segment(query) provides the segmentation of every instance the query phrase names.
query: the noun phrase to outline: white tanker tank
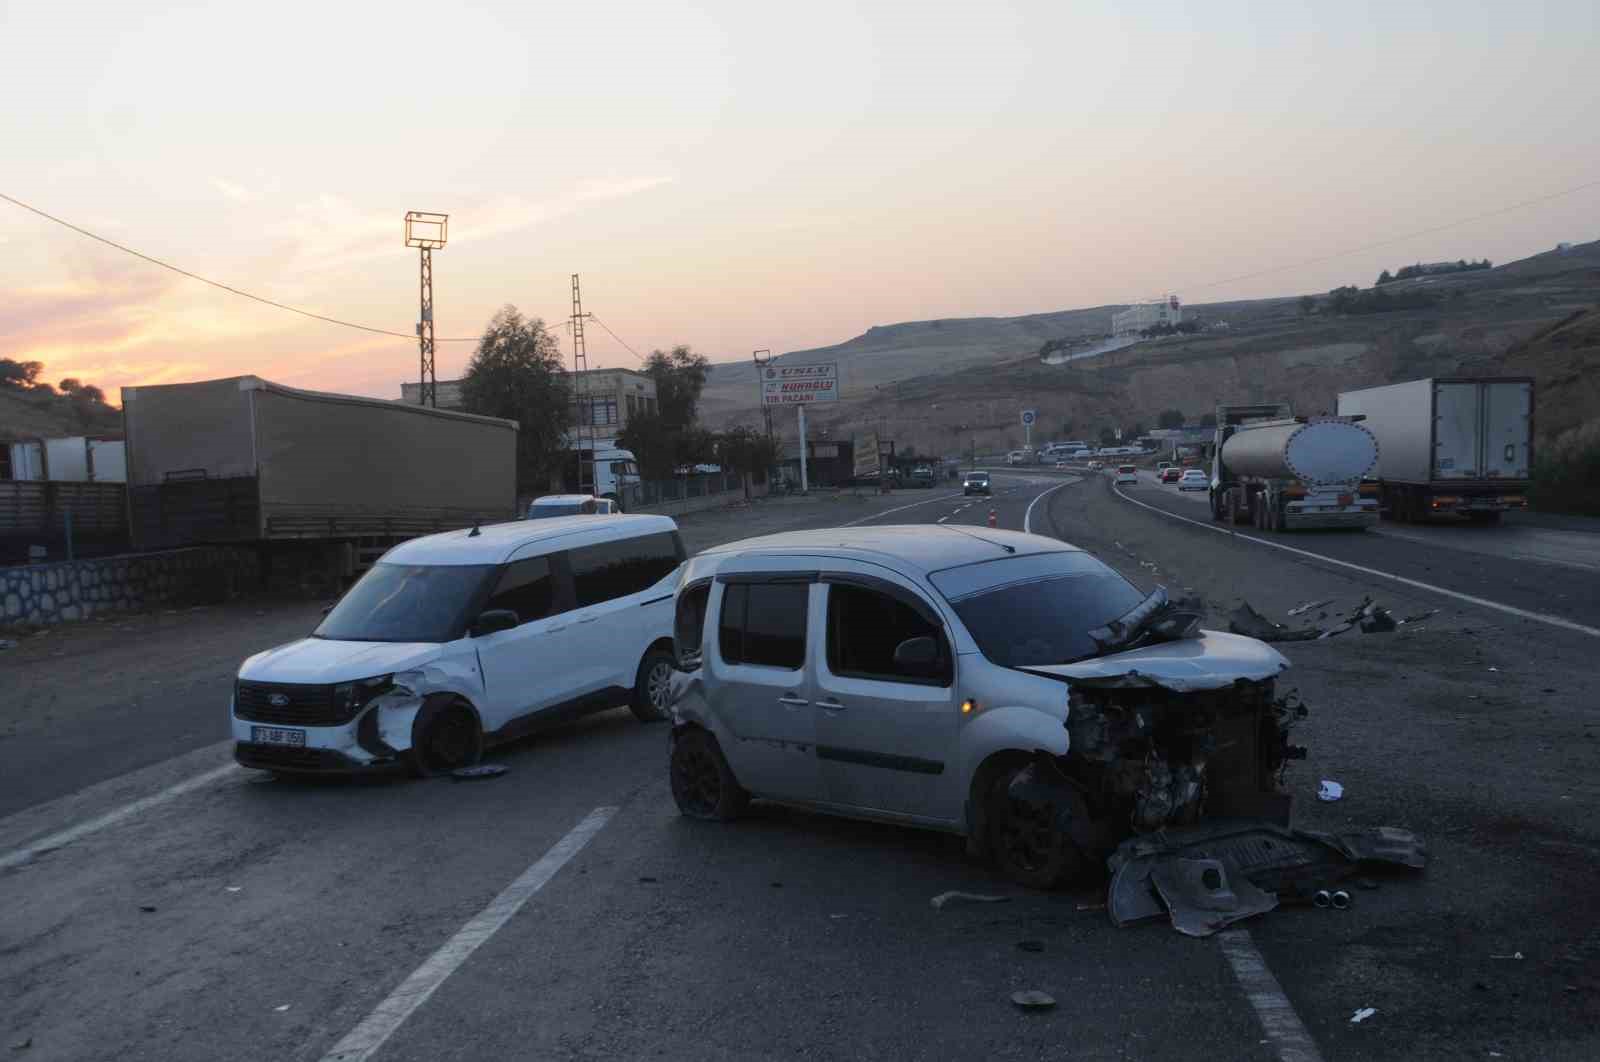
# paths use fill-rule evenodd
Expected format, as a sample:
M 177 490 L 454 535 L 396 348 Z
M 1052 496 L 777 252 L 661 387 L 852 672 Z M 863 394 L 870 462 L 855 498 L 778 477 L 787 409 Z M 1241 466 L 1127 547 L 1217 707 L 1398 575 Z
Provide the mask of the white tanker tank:
M 1356 420 L 1331 417 L 1232 423 L 1219 414 L 1218 445 L 1212 501 L 1214 518 L 1236 523 L 1251 523 L 1264 531 L 1317 527 L 1364 527 L 1377 522 L 1378 508 L 1374 489 L 1363 492 L 1363 481 L 1377 466 L 1378 444 L 1375 435 Z

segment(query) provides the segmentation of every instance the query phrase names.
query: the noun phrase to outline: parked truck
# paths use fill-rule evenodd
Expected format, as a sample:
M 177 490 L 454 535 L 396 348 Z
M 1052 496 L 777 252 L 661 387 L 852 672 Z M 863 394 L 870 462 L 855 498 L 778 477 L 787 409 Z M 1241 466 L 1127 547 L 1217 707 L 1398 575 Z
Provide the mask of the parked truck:
M 345 574 L 396 542 L 418 535 L 516 518 L 516 422 L 360 397 L 293 389 L 251 375 L 196 383 L 122 388 L 127 458 L 130 532 L 135 548 L 145 550 L 203 543 L 326 542 L 345 558 Z
M 1378 441 L 1359 421 L 1340 417 L 1294 417 L 1288 404 L 1218 406 L 1210 500 L 1214 519 L 1274 531 L 1308 528 L 1366 527 L 1376 523 L 1379 515 L 1375 487 L 1363 482 L 1378 460 Z
M 1421 521 L 1438 514 L 1455 514 L 1477 522 L 1497 522 L 1503 512 L 1526 508 L 1532 461 L 1534 380 L 1526 377 L 1478 378 L 1441 376 L 1339 394 L 1339 414 L 1359 417 L 1379 441 L 1378 481 L 1381 506 L 1391 519 L 1406 522 Z

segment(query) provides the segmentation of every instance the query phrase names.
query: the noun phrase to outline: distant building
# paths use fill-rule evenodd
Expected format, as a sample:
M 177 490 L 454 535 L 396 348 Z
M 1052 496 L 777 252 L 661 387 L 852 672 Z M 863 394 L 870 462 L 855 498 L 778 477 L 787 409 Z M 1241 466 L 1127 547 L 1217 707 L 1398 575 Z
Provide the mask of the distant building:
M 601 437 L 613 437 L 638 413 L 655 413 L 657 409 L 656 382 L 650 377 L 637 371 L 622 369 L 594 369 L 582 374 L 588 395 L 587 409 L 581 409 L 576 399 L 577 385 L 572 374 L 567 374 L 569 387 L 574 391 L 574 410 L 567 427 L 594 425 Z M 442 380 L 437 383 L 437 408 L 464 411 L 460 380 Z M 417 404 L 420 398 L 420 384 L 413 382 L 401 383 L 402 403 Z
M 1163 324 L 1174 327 L 1186 319 L 1178 296 L 1170 295 L 1160 299 L 1132 305 L 1112 316 L 1113 335 L 1134 334 L 1148 328 Z

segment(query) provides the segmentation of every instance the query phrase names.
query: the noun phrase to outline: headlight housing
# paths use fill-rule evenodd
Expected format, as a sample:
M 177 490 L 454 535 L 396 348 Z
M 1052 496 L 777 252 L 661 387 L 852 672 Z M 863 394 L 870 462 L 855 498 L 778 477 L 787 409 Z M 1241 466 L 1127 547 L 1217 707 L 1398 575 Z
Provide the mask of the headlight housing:
M 335 710 L 347 718 L 352 718 L 374 699 L 393 688 L 393 673 L 334 685 L 332 692 Z

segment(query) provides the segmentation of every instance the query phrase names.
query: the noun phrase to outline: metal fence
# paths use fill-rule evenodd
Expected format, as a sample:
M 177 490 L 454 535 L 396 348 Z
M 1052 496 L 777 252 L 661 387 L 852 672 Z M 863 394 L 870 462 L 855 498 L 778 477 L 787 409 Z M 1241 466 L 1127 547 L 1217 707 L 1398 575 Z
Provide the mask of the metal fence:
M 664 503 L 722 494 L 743 493 L 743 483 L 738 473 L 728 472 L 688 475 L 665 480 L 646 481 L 625 486 L 622 502 L 625 511 L 635 511 L 641 508 Z

